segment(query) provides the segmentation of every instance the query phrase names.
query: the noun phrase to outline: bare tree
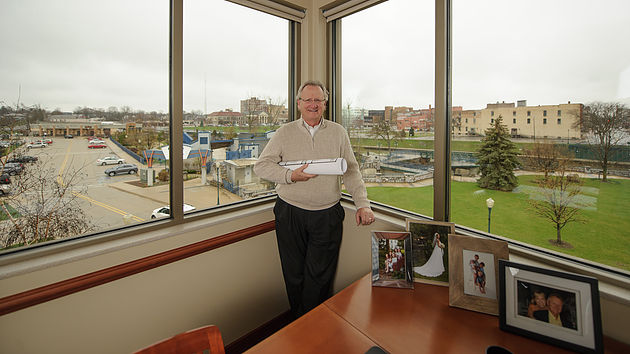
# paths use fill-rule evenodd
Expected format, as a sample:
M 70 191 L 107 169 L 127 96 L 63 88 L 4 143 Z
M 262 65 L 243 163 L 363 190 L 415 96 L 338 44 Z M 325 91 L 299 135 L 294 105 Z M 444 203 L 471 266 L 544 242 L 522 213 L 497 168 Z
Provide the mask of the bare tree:
M 28 166 L 28 170 L 13 178 L 12 193 L 2 198 L 1 208 L 7 220 L 0 223 L 0 247 L 22 246 L 50 240 L 76 236 L 92 230 L 94 227 L 79 204 L 80 197 L 87 187 L 79 187 L 78 183 L 85 175 L 81 169 L 67 169 L 59 175 L 51 158 L 41 158 L 34 165 Z
M 561 230 L 568 224 L 572 222 L 583 222 L 579 217 L 579 210 L 583 206 L 579 199 L 581 180 L 575 175 L 566 175 L 566 160 L 562 160 L 558 168 L 558 172 L 538 181 L 538 185 L 540 192 L 540 200 L 533 199 L 528 202 L 537 215 L 546 219 L 556 226 L 556 239 L 553 243 L 559 246 L 568 245 L 561 239 Z
M 285 105 L 287 100 L 281 97 L 274 98 L 268 97 L 267 99 L 267 103 L 269 119 L 268 123 L 274 125 L 278 125 L 279 121 L 283 114 L 286 110 Z
M 602 171 L 602 181 L 607 182 L 609 160 L 613 150 L 619 143 L 625 134 L 624 130 L 630 126 L 630 112 L 623 104 L 617 103 L 595 102 L 585 106 L 583 112 L 582 120 L 574 122 L 574 127 L 581 127 L 582 131 L 590 133 L 588 139 L 589 144 L 596 156 L 600 164 Z
M 560 165 L 560 159 L 569 157 L 569 151 L 565 146 L 554 144 L 547 140 L 535 142 L 531 148 L 524 151 L 524 160 L 536 171 L 544 173 L 544 179 L 548 178 L 549 174 L 557 170 Z
M 267 101 L 259 99 L 256 97 L 251 97 L 245 100 L 241 100 L 241 112 L 245 118 L 247 125 L 249 129 L 249 132 L 253 132 L 260 123 L 260 117 L 263 113 L 268 115 L 268 108 Z
M 391 151 L 391 145 L 393 141 L 397 141 L 400 137 L 396 130 L 393 129 L 391 125 L 387 122 L 383 121 L 379 121 L 376 125 L 372 126 L 371 135 L 378 139 L 381 139 L 385 141 L 388 147 L 388 151 Z

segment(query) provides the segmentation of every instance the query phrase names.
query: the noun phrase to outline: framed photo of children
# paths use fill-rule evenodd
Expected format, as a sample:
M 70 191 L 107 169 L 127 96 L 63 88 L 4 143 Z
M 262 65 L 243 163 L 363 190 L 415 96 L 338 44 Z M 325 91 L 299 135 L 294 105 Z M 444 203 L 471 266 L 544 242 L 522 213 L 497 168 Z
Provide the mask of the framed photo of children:
M 413 251 L 412 258 L 414 281 L 448 286 L 449 279 L 448 250 L 448 235 L 456 233 L 454 223 L 423 220 L 406 219 L 407 229 L 411 234 L 411 239 Z
M 507 242 L 452 234 L 448 236 L 449 246 L 449 305 L 452 306 L 495 315 L 499 315 L 498 288 L 498 260 L 503 259 L 507 260 L 509 256 L 508 246 Z
M 580 275 L 535 267 L 501 260 L 499 264 L 499 281 L 500 291 L 499 316 L 501 329 L 525 336 L 582 353 L 603 353 L 603 343 L 598 285 L 597 279 Z
M 403 288 L 413 288 L 413 277 L 411 272 L 412 262 L 410 255 L 412 246 L 409 232 L 393 231 L 372 231 L 372 285 L 377 286 Z

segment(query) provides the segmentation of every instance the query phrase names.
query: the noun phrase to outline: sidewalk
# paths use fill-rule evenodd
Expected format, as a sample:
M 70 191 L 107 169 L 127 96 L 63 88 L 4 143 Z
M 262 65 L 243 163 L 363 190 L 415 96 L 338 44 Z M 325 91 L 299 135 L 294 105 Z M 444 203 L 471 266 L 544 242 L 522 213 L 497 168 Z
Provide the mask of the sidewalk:
M 195 178 L 184 182 L 184 202 L 193 206 L 197 209 L 204 209 L 217 205 L 217 190 L 216 186 L 204 185 L 200 185 L 200 178 Z M 116 182 L 108 185 L 109 187 L 143 198 L 166 205 L 170 204 L 169 184 L 162 184 L 157 186 L 145 187 L 137 182 Z M 221 187 L 219 197 L 221 204 L 227 204 L 242 200 L 240 197 L 222 188 Z

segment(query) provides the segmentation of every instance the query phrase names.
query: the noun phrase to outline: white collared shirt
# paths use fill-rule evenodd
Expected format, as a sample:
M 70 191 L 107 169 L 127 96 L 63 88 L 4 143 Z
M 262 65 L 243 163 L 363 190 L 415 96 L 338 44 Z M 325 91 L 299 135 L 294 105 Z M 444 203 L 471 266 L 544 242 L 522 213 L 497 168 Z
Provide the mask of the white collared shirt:
M 320 122 L 316 125 L 313 127 L 312 127 L 305 121 L 303 121 L 304 126 L 305 126 L 311 135 L 312 137 L 316 134 L 315 133 L 320 127 L 322 123 L 323 118 L 320 118 Z

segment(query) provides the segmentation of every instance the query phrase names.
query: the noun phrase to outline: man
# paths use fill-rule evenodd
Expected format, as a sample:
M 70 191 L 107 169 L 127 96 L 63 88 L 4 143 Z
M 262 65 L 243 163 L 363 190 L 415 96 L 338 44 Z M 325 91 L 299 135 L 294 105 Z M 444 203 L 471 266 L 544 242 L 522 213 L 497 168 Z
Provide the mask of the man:
M 310 174 L 304 171 L 308 164 L 292 171 L 277 164 L 282 161 L 308 160 L 343 157 L 347 162 L 347 170 L 343 176 L 344 187 L 352 194 L 357 210 L 355 217 L 357 225 L 370 225 L 374 220 L 374 215 L 370 208 L 365 187 L 345 129 L 340 125 L 322 118 L 328 98 L 328 92 L 321 82 L 309 81 L 302 84 L 297 93 L 298 107 L 302 118 L 286 124 L 279 128 L 266 146 L 254 168 L 255 173 L 260 177 L 276 183 L 278 197 L 274 209 L 278 247 L 287 294 L 293 315 L 297 318 L 326 300 L 330 295 L 337 264 L 342 234 L 342 225 L 345 215 L 344 208 L 340 205 L 341 191 L 341 180 L 339 176 Z
M 568 328 L 574 328 L 574 327 L 570 320 L 563 315 L 562 310 L 563 312 L 564 301 L 561 296 L 557 293 L 551 293 L 547 299 L 547 305 L 548 309 L 535 311 L 533 314 L 535 319 Z

